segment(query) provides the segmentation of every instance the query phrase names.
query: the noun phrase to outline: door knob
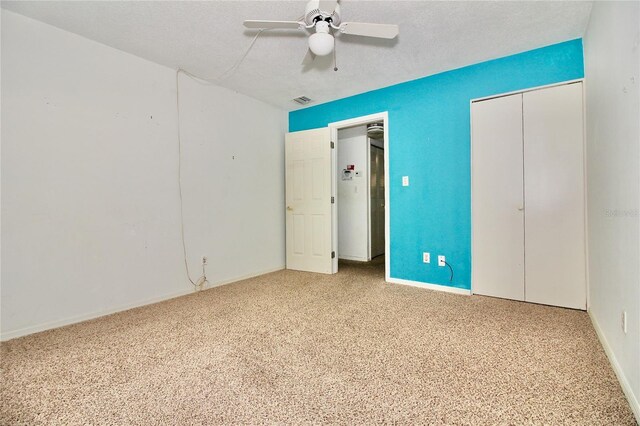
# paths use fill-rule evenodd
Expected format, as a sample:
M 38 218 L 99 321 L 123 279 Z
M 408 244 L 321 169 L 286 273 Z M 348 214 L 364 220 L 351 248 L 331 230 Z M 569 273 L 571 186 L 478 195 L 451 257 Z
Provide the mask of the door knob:
M 289 211 L 293 211 L 293 208 L 291 206 L 287 206 L 287 210 Z
M 524 210 L 524 206 L 520 207 L 518 207 L 518 211 L 523 211 Z

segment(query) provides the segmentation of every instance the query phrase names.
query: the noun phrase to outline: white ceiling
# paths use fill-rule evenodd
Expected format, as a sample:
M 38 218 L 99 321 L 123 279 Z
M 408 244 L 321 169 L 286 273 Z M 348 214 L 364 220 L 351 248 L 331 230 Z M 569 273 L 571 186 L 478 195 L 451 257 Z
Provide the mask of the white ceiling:
M 461 2 L 341 0 L 342 20 L 400 24 L 400 36 L 395 40 L 381 40 L 350 36 L 339 36 L 337 43 L 338 72 L 334 72 L 331 57 L 320 58 L 310 67 L 304 68 L 300 65 L 307 49 L 305 33 L 299 31 L 273 30 L 262 33 L 237 70 L 218 84 L 288 110 L 299 107 L 290 100 L 303 94 L 320 103 L 479 62 L 583 36 L 589 19 L 592 2 L 572 1 L 483 1 Z M 245 53 L 257 31 L 245 30 L 242 23 L 244 19 L 296 20 L 304 14 L 305 1 L 239 1 L 190 2 L 174 1 L 2 1 L 2 7 L 172 68 L 181 67 L 195 74 L 210 78 L 221 76 Z

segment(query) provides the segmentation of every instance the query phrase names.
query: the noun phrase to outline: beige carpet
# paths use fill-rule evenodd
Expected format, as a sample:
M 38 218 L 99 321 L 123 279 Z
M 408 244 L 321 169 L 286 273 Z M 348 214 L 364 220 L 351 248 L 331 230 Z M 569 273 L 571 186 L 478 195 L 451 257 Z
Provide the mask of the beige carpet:
M 0 424 L 308 424 L 329 423 L 352 424 L 390 423 L 401 424 L 636 424 L 586 313 L 477 296 L 467 297 L 384 283 L 381 262 L 365 266 L 345 264 L 336 276 L 283 271 L 72 326 L 6 342 L 1 345 Z

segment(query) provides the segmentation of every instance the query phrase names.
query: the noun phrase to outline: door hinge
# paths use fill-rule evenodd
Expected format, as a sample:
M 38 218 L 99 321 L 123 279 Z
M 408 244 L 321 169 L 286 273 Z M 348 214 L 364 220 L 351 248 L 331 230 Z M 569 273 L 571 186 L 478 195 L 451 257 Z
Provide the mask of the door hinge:
M 335 198 L 333 195 L 331 198 L 331 204 L 334 204 L 335 202 Z
M 335 144 L 332 140 L 330 143 L 330 145 L 331 149 L 335 149 Z
M 335 251 L 332 251 L 331 254 L 331 258 L 334 259 L 335 257 Z

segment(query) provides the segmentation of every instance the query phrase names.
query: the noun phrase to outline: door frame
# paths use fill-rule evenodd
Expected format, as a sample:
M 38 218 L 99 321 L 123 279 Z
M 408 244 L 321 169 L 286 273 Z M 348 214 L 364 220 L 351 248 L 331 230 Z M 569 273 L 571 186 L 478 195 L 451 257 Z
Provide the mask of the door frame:
M 368 124 L 372 122 L 383 122 L 384 155 L 385 215 L 385 281 L 388 281 L 390 277 L 390 230 L 389 221 L 390 215 L 389 192 L 389 124 L 388 111 L 368 115 L 335 122 L 329 123 L 330 136 L 335 148 L 331 154 L 331 165 L 332 177 L 331 192 L 336 201 L 332 206 L 332 249 L 336 254 L 332 262 L 332 273 L 338 273 L 338 220 L 337 173 L 338 169 L 337 164 L 337 157 L 338 131 L 345 128 Z M 370 182 L 368 182 L 367 187 L 369 186 Z
M 590 295 L 589 270 L 588 219 L 587 215 L 588 211 L 588 201 L 587 196 L 588 192 L 587 183 L 587 150 L 586 141 L 587 137 L 586 130 L 586 78 L 579 78 L 570 80 L 501 93 L 478 98 L 470 99 L 469 103 L 470 121 L 470 163 L 471 177 L 473 177 L 473 117 L 471 110 L 473 103 L 489 100 L 496 98 L 518 94 L 577 83 L 582 83 L 583 95 L 583 177 L 584 184 L 583 186 L 584 208 L 584 227 L 585 245 L 584 249 L 585 257 L 585 275 L 586 297 L 586 310 L 589 311 L 590 307 Z M 471 260 L 471 273 L 470 294 L 474 295 L 473 270 L 473 257 Z M 471 218 L 473 218 L 473 179 L 471 179 Z M 473 220 L 471 220 L 471 250 L 473 254 Z

